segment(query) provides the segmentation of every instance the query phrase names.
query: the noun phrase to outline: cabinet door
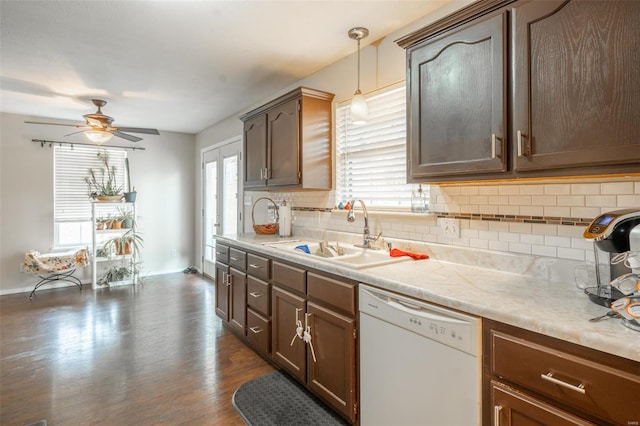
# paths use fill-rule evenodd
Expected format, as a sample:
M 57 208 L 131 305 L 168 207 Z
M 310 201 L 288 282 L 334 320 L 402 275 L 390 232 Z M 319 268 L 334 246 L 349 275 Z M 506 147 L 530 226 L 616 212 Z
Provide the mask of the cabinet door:
M 229 320 L 229 312 L 230 286 L 228 276 L 229 268 L 227 265 L 216 263 L 215 282 L 216 292 L 215 309 L 216 313 L 223 321 L 228 322 Z
M 356 356 L 355 319 L 343 316 L 313 303 L 308 301 L 306 319 L 309 326 L 315 355 L 315 360 L 310 348 L 307 352 L 308 382 L 310 389 L 320 395 L 338 411 L 352 421 L 355 420 L 354 406 L 356 399 Z
M 300 148 L 299 144 L 300 138 L 300 99 L 298 98 L 289 101 L 279 106 L 268 112 L 267 117 L 267 130 L 269 147 L 268 152 L 268 186 L 285 186 L 296 185 L 300 183 L 299 175 L 300 167 Z
M 503 426 L 528 426 L 551 425 L 556 426 L 589 425 L 593 426 L 594 424 L 573 415 L 536 399 L 526 394 L 516 391 L 509 387 L 497 382 L 491 381 L 491 397 L 493 410 L 491 424 Z
M 638 80 L 640 61 L 640 1 L 520 1 L 512 9 L 513 102 L 513 137 L 517 144 L 515 166 L 517 171 L 549 170 L 587 166 L 640 163 L 640 87 Z
M 274 361 L 293 375 L 302 381 L 306 381 L 306 345 L 301 339 L 297 338 L 293 339 L 296 334 L 297 320 L 304 322 L 305 307 L 306 303 L 305 299 L 299 297 L 279 288 L 274 286 L 272 289 L 272 352 Z
M 230 268 L 230 285 L 229 290 L 230 294 L 229 315 L 229 322 L 230 326 L 243 335 L 246 335 L 246 309 L 247 305 L 246 286 L 246 274 L 233 268 Z
M 265 170 L 267 166 L 267 135 L 266 114 L 262 114 L 244 122 L 244 188 L 264 188 L 266 184 Z
M 506 50 L 505 37 L 507 16 L 503 13 L 413 48 L 408 52 L 410 117 L 408 162 L 409 170 L 409 180 L 418 181 L 426 177 L 494 172 L 502 172 L 507 169 L 505 100 Z

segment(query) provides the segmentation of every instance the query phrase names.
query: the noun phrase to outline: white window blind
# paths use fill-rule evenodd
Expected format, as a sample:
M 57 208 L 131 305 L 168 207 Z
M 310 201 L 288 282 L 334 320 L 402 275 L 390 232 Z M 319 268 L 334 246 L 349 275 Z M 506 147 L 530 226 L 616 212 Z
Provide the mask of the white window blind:
M 360 198 L 369 206 L 378 208 L 399 209 L 411 208 L 411 193 L 418 185 L 406 184 L 406 87 L 402 85 L 381 91 L 366 97 L 369 111 L 367 123 L 356 127 L 351 123 L 349 103 L 336 109 L 336 151 L 337 179 L 336 190 L 337 200 L 345 202 L 354 198 Z
M 61 146 L 54 148 L 54 222 L 79 222 L 91 220 L 91 206 L 85 177 L 89 176 L 89 169 L 94 169 L 99 180 L 104 166 L 97 153 L 105 150 L 88 147 L 79 147 Z M 109 149 L 109 164 L 116 167 L 116 183 L 124 189 L 126 188 L 125 173 L 125 165 L 126 151 Z

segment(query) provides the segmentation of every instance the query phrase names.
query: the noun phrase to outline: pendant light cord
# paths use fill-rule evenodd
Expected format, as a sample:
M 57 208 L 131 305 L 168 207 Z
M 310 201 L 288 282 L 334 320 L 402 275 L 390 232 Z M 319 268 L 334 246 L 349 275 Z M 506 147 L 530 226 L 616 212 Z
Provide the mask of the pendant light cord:
M 358 64 L 357 83 L 357 92 L 361 94 L 360 89 L 360 38 L 357 39 L 358 55 Z

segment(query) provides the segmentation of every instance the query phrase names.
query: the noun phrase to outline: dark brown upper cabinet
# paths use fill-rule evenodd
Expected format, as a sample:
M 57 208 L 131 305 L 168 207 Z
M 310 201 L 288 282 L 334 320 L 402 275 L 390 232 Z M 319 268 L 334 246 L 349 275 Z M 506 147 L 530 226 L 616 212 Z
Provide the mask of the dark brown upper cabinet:
M 334 95 L 314 89 L 300 87 L 240 117 L 244 124 L 244 188 L 250 190 L 321 189 L 326 190 L 332 188 L 331 146 L 332 134 L 332 116 L 331 105 Z
M 435 39 L 408 49 L 410 116 L 408 162 L 410 181 L 445 175 L 485 172 L 504 172 L 507 168 L 507 157 L 505 148 L 506 122 L 506 38 L 506 12 L 456 30 Z
M 511 11 L 511 22 L 513 70 L 513 123 L 512 138 L 516 144 L 515 171 L 522 172 L 593 166 L 635 164 L 638 172 L 640 157 L 640 51 L 640 1 L 522 1 L 513 4 Z
M 398 40 L 399 45 L 407 49 L 408 119 L 408 182 L 438 182 L 495 179 L 544 178 L 563 176 L 618 175 L 640 172 L 640 139 L 632 136 L 640 134 L 640 85 L 636 82 L 640 68 L 640 1 L 587 1 L 481 0 Z

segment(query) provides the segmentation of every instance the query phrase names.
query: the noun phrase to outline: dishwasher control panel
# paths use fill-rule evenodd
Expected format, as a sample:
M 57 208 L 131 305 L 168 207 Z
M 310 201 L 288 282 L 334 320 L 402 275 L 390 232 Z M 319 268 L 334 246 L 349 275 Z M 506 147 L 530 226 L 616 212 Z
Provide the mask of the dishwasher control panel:
M 480 318 L 464 314 L 425 302 L 412 299 L 383 290 L 361 284 L 359 298 L 360 310 L 361 314 L 369 315 L 438 342 L 470 354 L 480 356 L 481 350 L 479 339 L 481 328 Z

